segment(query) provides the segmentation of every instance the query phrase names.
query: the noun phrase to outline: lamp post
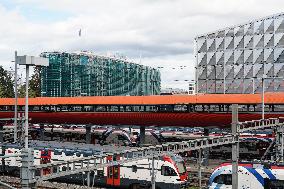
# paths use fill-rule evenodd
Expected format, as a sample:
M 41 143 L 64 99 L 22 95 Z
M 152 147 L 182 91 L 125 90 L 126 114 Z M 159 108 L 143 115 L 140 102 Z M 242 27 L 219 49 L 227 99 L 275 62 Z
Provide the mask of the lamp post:
M 18 141 L 17 140 L 18 133 L 17 128 L 18 130 L 17 126 L 18 128 L 17 121 L 17 114 L 18 98 L 17 82 L 17 63 L 16 58 L 17 60 L 16 56 L 17 58 L 17 51 L 15 51 L 15 61 L 14 59 L 15 65 L 15 74 L 14 78 L 15 82 L 15 99 L 14 114 L 14 142 Z
M 225 68 L 226 70 L 225 62 L 224 60 L 223 65 L 223 94 L 226 94 L 226 71 Z
M 49 64 L 49 62 L 47 58 L 38 57 L 30 56 L 17 56 L 16 52 L 15 55 L 15 62 L 20 65 L 25 65 L 26 67 L 26 87 L 25 106 L 25 132 L 24 136 L 25 140 L 25 146 L 24 144 L 25 149 L 28 149 L 28 128 L 29 124 L 28 119 L 28 98 L 29 78 L 29 67 L 32 66 L 48 66 Z
M 29 67 L 32 66 L 48 66 L 49 62 L 47 58 L 28 56 L 18 56 L 15 52 L 15 60 L 16 64 L 23 65 L 27 66 L 26 67 L 26 87 L 25 108 L 25 116 L 24 143 L 24 147 L 21 152 L 22 154 L 22 158 L 21 162 L 22 164 L 20 176 L 21 178 L 21 185 L 23 189 L 30 189 L 33 182 L 32 179 L 33 174 L 31 168 L 30 170 L 30 165 L 33 164 L 33 154 L 32 149 L 28 149 L 28 129 L 29 125 L 28 118 L 28 98 L 29 78 Z
M 264 102 L 265 98 L 264 100 L 265 96 L 264 98 L 265 88 L 265 84 L 264 80 L 268 77 L 265 75 L 263 75 L 262 80 L 262 119 L 265 119 L 265 113 L 264 115 L 265 110 L 264 112 L 265 107 L 263 106 L 265 106 Z
M 252 93 L 255 94 L 255 78 L 257 77 L 250 78 L 252 79 Z

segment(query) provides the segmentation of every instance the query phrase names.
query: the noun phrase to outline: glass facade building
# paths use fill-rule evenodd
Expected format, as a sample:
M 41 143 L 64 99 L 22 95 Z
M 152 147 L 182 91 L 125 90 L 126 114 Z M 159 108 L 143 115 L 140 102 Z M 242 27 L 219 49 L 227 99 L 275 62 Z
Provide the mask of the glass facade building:
M 242 24 L 201 35 L 195 38 L 196 77 L 197 89 L 197 93 L 260 93 L 262 90 L 262 79 L 264 82 L 264 90 L 267 92 L 280 91 L 284 92 L 284 83 L 283 79 L 284 75 L 284 14 L 278 14 L 267 17 Z
M 95 55 L 87 52 L 74 53 L 44 52 L 40 56 L 48 58 L 50 63 L 48 67 L 43 67 L 40 72 L 41 78 L 41 96 L 54 97 L 92 96 L 106 96 L 129 95 L 133 96 L 154 95 L 160 94 L 160 84 L 161 80 L 159 71 L 150 67 L 137 64 L 120 59 L 109 57 Z

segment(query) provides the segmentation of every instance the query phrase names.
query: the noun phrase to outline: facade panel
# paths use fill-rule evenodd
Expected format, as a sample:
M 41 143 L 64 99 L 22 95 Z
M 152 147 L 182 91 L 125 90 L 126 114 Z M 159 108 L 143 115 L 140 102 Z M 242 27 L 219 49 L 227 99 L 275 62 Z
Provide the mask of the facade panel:
M 197 89 L 197 93 L 257 93 L 262 91 L 262 78 L 265 77 L 265 91 L 269 92 L 278 91 L 276 92 L 284 91 L 283 81 L 284 75 L 284 14 L 278 14 L 243 24 L 223 29 L 195 37 L 195 48 Z

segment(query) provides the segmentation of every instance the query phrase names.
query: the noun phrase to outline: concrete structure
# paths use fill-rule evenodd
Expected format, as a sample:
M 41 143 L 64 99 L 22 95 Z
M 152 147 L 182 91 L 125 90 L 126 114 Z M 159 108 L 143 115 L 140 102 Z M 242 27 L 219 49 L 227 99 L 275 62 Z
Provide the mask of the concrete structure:
M 222 29 L 199 36 L 195 38 L 196 75 L 198 93 L 261 93 L 262 89 L 262 78 L 265 77 L 265 91 L 284 91 L 284 83 L 283 79 L 284 73 L 284 14 L 278 14 L 242 24 Z
M 160 94 L 160 72 L 156 69 L 141 65 L 121 59 L 111 57 L 99 56 L 92 53 L 85 52 L 73 53 L 47 52 L 41 54 L 42 57 L 49 57 L 50 66 L 41 70 L 41 96 L 56 97 L 90 96 L 115 96 L 120 95 L 129 96 L 134 96 L 155 95 Z

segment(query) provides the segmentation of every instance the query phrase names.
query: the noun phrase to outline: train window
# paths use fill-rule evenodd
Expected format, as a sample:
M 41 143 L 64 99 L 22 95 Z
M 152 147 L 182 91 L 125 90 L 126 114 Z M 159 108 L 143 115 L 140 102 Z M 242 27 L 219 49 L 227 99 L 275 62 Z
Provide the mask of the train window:
M 177 176 L 177 174 L 174 169 L 173 169 L 170 167 L 166 166 L 162 166 L 161 169 L 161 174 L 165 176 Z
M 54 155 L 62 155 L 62 150 L 54 150 Z
M 112 170 L 113 172 L 112 167 L 109 167 L 108 170 L 108 177 L 111 178 L 112 178 L 113 174 Z
M 232 175 L 230 174 L 222 174 L 216 177 L 215 178 L 213 181 L 213 183 L 222 184 L 228 185 L 232 185 Z
M 62 168 L 62 171 L 66 171 L 67 169 L 64 165 Z
M 136 172 L 135 173 L 137 172 L 137 166 L 136 165 L 132 165 L 132 172 Z
M 97 170 L 97 178 L 104 178 L 104 171 L 102 170 Z
M 114 166 L 114 171 L 113 175 L 114 179 L 118 179 L 119 177 L 119 166 Z
M 267 178 L 265 178 L 264 181 L 264 185 L 265 187 L 263 188 L 268 189 L 284 189 L 284 180 L 271 180 Z

